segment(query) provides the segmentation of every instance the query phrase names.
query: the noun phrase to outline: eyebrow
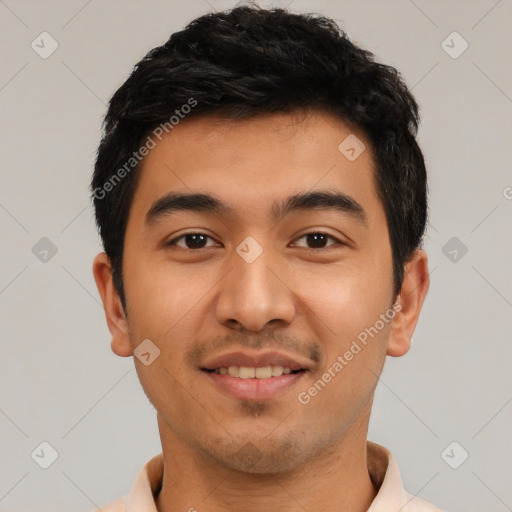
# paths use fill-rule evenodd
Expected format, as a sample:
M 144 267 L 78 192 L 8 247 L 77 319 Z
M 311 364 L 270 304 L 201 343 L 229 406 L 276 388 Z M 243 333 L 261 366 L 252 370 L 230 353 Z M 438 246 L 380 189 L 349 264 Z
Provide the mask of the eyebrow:
M 291 196 L 280 202 L 274 203 L 270 209 L 271 219 L 277 223 L 292 212 L 318 210 L 334 210 L 348 215 L 366 227 L 368 226 L 366 213 L 362 206 L 353 198 L 343 193 L 329 190 L 316 191 L 299 193 Z M 166 217 L 174 212 L 187 211 L 202 212 L 227 217 L 233 215 L 234 211 L 230 206 L 210 194 L 198 193 L 184 193 L 172 192 L 162 197 L 154 202 L 146 214 L 146 224 L 151 225 L 161 218 Z

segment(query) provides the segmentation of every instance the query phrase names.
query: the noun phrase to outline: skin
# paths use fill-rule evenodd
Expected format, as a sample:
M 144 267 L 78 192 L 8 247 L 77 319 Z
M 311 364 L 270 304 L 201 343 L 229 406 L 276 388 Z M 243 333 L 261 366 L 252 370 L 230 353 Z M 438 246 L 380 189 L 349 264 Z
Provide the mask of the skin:
M 309 389 L 365 329 L 373 325 L 394 304 L 391 248 L 384 210 L 376 192 L 370 144 L 363 134 L 328 114 L 313 112 L 306 116 L 275 114 L 234 122 L 212 116 L 182 121 L 145 157 L 127 225 L 124 249 L 124 283 L 127 303 L 126 316 L 112 282 L 110 262 L 103 252 L 95 258 L 93 270 L 112 337 L 112 350 L 119 356 L 129 357 L 142 340 L 149 338 L 162 351 L 149 367 L 133 357 L 143 389 L 156 410 L 164 457 L 164 483 L 156 501 L 159 512 L 196 509 L 201 512 L 246 510 L 329 511 L 366 511 L 376 494 L 367 469 L 366 438 L 375 388 L 387 355 L 400 356 L 407 352 L 429 285 L 427 255 L 418 249 L 405 267 L 405 276 L 399 298 L 401 309 L 306 406 L 298 401 L 298 394 Z M 296 384 L 268 400 L 242 400 L 220 393 L 199 368 L 200 362 L 219 353 L 246 347 L 280 349 L 307 359 L 312 366 Z M 296 193 L 323 189 L 335 190 L 350 195 L 366 210 L 367 226 L 346 213 L 325 209 L 295 212 L 276 223 L 269 218 L 270 204 Z M 201 212 L 179 211 L 146 225 L 145 216 L 153 203 L 170 191 L 211 193 L 232 207 L 236 213 L 229 217 Z M 355 134 L 367 147 L 355 161 L 349 161 L 337 147 L 350 134 Z M 248 264 L 235 250 L 248 235 L 254 238 L 264 250 L 256 260 Z M 195 248 L 183 238 L 175 246 L 164 244 L 185 233 L 203 233 L 210 237 L 203 248 Z M 328 233 L 323 248 L 310 243 L 305 233 Z

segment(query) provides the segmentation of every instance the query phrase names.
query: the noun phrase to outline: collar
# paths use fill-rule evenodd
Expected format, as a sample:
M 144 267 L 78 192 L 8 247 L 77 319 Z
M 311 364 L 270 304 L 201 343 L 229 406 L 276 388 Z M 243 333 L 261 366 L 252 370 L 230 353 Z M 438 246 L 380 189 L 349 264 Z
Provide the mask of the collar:
M 368 469 L 373 485 L 377 490 L 377 494 L 367 512 L 387 512 L 391 511 L 412 512 L 442 512 L 441 510 L 426 502 L 407 493 L 404 488 L 397 462 L 391 452 L 381 445 L 367 441 L 367 453 Z M 140 471 L 129 494 L 116 502 L 112 503 L 112 507 L 103 507 L 103 512 L 158 512 L 155 503 L 155 497 L 161 488 L 164 468 L 163 453 L 160 453 L 146 462 Z

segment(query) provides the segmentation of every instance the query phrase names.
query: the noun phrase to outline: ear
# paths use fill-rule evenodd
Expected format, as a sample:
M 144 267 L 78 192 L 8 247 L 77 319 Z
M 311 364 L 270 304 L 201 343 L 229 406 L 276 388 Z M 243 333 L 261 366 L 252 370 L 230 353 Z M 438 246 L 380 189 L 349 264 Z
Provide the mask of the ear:
M 410 348 L 412 335 L 416 327 L 421 309 L 429 288 L 430 281 L 428 267 L 428 259 L 424 250 L 419 249 L 414 252 L 413 256 L 404 267 L 404 277 L 400 293 L 395 304 L 394 308 L 396 312 L 391 324 L 391 330 L 388 342 L 387 355 L 395 357 L 401 356 L 407 353 Z
M 108 327 L 112 336 L 111 347 L 113 352 L 118 355 L 124 357 L 134 355 L 129 341 L 127 321 L 120 297 L 115 288 L 112 278 L 111 265 L 107 255 L 103 252 L 96 256 L 93 263 L 93 272 L 97 287 L 102 300 Z

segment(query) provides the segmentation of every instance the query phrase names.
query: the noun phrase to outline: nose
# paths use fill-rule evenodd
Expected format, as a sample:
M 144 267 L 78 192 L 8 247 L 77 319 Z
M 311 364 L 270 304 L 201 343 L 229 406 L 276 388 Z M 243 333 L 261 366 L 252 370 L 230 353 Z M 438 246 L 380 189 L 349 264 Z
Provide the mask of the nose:
M 271 325 L 282 327 L 291 323 L 296 311 L 295 296 L 286 281 L 286 276 L 279 272 L 279 266 L 271 258 L 270 251 L 264 251 L 256 260 L 249 263 L 237 254 L 233 254 L 233 263 L 234 267 L 221 282 L 221 287 L 216 306 L 216 316 L 219 323 L 235 329 L 245 328 L 247 330 L 258 332 Z

